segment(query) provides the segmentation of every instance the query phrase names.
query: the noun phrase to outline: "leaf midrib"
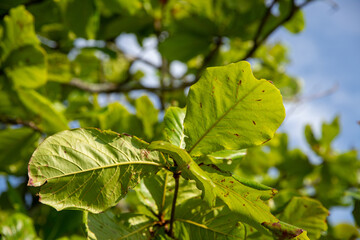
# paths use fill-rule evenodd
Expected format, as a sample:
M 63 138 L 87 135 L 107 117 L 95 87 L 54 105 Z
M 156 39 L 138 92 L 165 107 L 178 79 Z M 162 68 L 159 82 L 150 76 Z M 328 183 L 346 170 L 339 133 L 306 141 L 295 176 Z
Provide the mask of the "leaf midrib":
M 159 163 L 153 162 L 141 161 L 138 161 L 134 162 L 124 162 L 102 166 L 97 167 L 93 168 L 86 169 L 82 171 L 78 171 L 69 173 L 63 175 L 47 178 L 44 180 L 50 180 L 65 177 L 82 173 L 90 172 L 91 171 L 95 171 L 103 169 L 115 167 L 127 165 L 149 165 L 162 167 L 166 167 L 165 166 Z
M 247 93 L 241 98 L 234 103 L 229 109 L 208 128 L 205 132 L 195 143 L 189 150 L 189 155 L 195 147 L 204 139 L 213 128 L 215 128 L 218 123 L 231 111 L 242 101 L 250 94 L 255 91 L 255 89 L 262 85 L 262 84 L 266 82 L 267 81 L 262 81 L 257 85 L 255 86 Z

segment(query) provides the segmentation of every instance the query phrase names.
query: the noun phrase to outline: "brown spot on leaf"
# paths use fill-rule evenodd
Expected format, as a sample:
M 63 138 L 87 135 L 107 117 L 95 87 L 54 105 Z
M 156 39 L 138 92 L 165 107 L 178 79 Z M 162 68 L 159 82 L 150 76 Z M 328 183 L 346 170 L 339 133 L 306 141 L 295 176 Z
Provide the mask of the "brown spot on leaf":
M 225 182 L 225 179 L 223 179 L 219 182 Z
M 256 125 L 256 123 L 253 119 L 252 123 L 255 125 Z
M 257 101 L 262 101 L 262 99 L 256 99 L 258 100 L 254 100 Z
M 234 134 L 236 137 L 240 137 L 240 135 L 236 133 Z
M 245 204 L 242 205 L 245 207 Z
M 265 90 L 262 90 L 262 92 L 265 92 Z
M 269 80 L 268 82 L 272 84 L 273 84 L 273 82 Z
M 242 84 L 242 80 L 239 80 L 238 85 L 240 86 Z
M 228 181 L 233 184 L 235 182 L 233 181 Z
M 66 154 L 67 153 L 64 149 L 64 153 Z
M 241 71 L 244 72 L 243 68 Z
M 202 103 L 200 101 L 200 108 L 202 108 Z
M 261 143 L 264 144 L 272 139 L 268 139 L 263 142 Z

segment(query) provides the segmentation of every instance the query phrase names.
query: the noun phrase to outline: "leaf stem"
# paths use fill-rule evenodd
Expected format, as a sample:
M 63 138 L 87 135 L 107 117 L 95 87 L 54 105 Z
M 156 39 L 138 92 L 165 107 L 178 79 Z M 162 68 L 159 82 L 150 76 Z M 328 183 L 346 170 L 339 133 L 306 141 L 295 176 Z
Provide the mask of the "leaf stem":
M 171 237 L 174 237 L 173 226 L 174 221 L 175 217 L 175 212 L 177 196 L 178 196 L 179 184 L 179 180 L 181 172 L 174 172 L 173 176 L 175 180 L 175 186 L 174 195 L 173 199 L 171 212 L 170 225 L 169 233 Z

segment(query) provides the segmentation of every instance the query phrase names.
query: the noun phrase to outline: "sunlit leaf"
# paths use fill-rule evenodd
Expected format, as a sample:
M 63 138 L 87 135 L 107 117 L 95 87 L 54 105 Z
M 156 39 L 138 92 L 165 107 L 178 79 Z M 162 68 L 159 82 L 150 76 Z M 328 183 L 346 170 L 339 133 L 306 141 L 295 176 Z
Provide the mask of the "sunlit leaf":
M 159 153 L 146 151 L 147 143 L 136 138 L 118 134 L 110 131 L 100 131 L 96 129 L 75 129 L 61 132 L 46 139 L 38 148 L 33 155 L 29 164 L 29 180 L 28 184 L 31 186 L 42 186 L 40 190 L 40 201 L 51 206 L 59 210 L 67 208 L 74 208 L 87 210 L 96 213 L 103 211 L 110 207 L 115 205 L 121 198 L 125 196 L 129 188 L 133 188 L 138 183 L 142 177 L 152 175 L 165 165 L 165 164 Z
M 253 146 L 259 145 L 271 139 L 285 117 L 284 107 L 282 103 L 282 98 L 278 89 L 269 82 L 265 80 L 256 80 L 252 74 L 249 63 L 245 62 L 240 62 L 222 67 L 218 67 L 208 68 L 197 83 L 191 87 L 187 101 L 187 112 L 184 122 L 186 139 L 185 140 L 187 150 L 193 155 L 197 155 L 206 154 L 224 149 L 233 150 L 247 148 Z
M 4 18 L 5 26 L 4 33 L 4 37 L 0 45 L 2 49 L 2 54 L 1 58 L 4 60 L 10 53 L 11 51 L 27 45 L 35 45 L 39 44 L 39 41 L 34 30 L 34 20 L 32 15 L 27 11 L 26 11 L 24 6 L 19 6 L 10 10 L 10 14 Z

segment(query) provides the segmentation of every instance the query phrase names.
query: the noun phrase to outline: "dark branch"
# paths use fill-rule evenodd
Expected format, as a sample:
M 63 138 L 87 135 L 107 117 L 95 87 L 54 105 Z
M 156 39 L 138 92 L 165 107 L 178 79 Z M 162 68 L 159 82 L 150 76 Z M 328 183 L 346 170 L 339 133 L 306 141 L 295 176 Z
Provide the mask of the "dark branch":
M 28 127 L 38 132 L 42 132 L 35 123 L 31 121 L 27 121 L 19 119 L 11 118 L 4 116 L 0 116 L 0 122 L 4 124 L 17 125 L 22 125 L 26 127 Z
M 271 34 L 281 26 L 293 18 L 294 15 L 300 10 L 310 3 L 317 0 L 308 0 L 299 5 L 296 5 L 294 0 L 291 1 L 291 8 L 288 14 L 275 25 L 262 37 L 261 37 L 264 26 L 265 26 L 268 19 L 271 14 L 271 11 L 273 7 L 278 0 L 274 0 L 267 9 L 263 18 L 261 22 L 253 40 L 253 45 L 252 47 L 244 57 L 239 60 L 239 61 L 248 59 L 249 58 L 253 56 L 253 55 L 256 51 L 268 38 Z
M 218 36 L 215 40 L 215 44 L 214 48 L 210 51 L 208 55 L 206 56 L 205 57 L 201 66 L 198 70 L 196 74 L 195 80 L 194 83 L 196 83 L 200 78 L 202 73 L 212 60 L 216 55 L 220 49 L 220 48 L 223 43 L 222 37 Z
M 175 216 L 176 202 L 179 188 L 179 184 L 180 172 L 175 172 L 173 176 L 175 180 L 175 187 L 173 199 L 171 212 L 170 223 L 170 227 L 169 231 L 170 237 L 174 237 L 173 226 L 175 218 Z

